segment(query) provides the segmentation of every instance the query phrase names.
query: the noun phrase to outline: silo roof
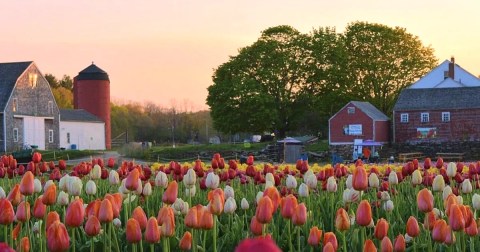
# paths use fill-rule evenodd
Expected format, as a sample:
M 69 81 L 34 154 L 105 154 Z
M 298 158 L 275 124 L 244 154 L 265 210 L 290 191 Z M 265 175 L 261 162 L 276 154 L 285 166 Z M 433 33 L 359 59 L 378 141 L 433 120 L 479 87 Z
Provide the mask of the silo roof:
M 83 70 L 79 72 L 78 76 L 76 77 L 78 81 L 79 80 L 108 80 L 109 82 L 109 77 L 107 73 L 108 72 L 106 72 L 97 66 L 92 62 L 92 64 Z

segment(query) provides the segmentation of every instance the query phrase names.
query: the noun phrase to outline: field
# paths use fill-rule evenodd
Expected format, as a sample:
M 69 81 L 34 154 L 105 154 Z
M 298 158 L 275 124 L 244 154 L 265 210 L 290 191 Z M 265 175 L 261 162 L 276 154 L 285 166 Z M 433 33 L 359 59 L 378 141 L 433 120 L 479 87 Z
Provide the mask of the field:
M 12 248 L 22 251 L 175 251 L 183 250 L 210 251 L 376 251 L 476 251 L 480 246 L 477 211 L 480 207 L 480 163 L 445 163 L 441 160 L 416 160 L 406 163 L 380 164 L 321 165 L 300 161 L 292 165 L 261 163 L 250 156 L 243 165 L 236 160 L 225 160 L 217 153 L 208 161 L 155 163 L 148 167 L 129 162 L 117 163 L 112 159 L 106 160 L 96 159 L 69 167 L 62 160 L 57 163 L 42 162 L 41 153 L 35 153 L 31 162 L 26 165 L 17 165 L 12 156 L 2 156 L 0 164 L 0 239 L 2 248 Z

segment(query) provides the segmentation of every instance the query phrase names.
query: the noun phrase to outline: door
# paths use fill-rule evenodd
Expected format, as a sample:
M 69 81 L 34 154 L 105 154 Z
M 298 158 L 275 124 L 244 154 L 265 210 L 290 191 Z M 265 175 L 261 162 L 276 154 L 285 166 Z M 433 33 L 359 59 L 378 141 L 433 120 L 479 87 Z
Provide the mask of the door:
M 24 122 L 24 130 L 23 134 L 24 138 L 24 145 L 27 146 L 36 145 L 40 149 L 44 150 L 45 148 L 45 125 L 44 118 L 40 117 L 25 117 L 23 118 Z

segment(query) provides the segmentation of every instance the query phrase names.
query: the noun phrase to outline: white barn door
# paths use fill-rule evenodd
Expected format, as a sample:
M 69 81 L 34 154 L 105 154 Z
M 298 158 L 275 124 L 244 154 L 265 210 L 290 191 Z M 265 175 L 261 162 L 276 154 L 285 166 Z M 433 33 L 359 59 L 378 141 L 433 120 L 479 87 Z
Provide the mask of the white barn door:
M 24 145 L 29 146 L 33 145 L 37 145 L 39 149 L 44 150 L 45 148 L 45 123 L 44 118 L 40 117 L 25 117 L 23 118 L 24 122 Z

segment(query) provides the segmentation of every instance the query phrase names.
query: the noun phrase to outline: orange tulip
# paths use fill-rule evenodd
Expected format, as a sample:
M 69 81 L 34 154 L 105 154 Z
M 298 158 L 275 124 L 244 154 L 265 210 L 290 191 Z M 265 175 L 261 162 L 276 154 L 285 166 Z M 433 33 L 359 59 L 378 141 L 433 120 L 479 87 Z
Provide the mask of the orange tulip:
M 225 201 L 224 200 L 224 195 L 222 189 L 218 188 L 210 192 L 209 193 L 208 197 L 209 199 L 209 209 L 211 213 L 215 215 L 219 215 L 223 212 L 224 208 Z
M 176 201 L 178 193 L 178 185 L 176 181 L 175 180 L 171 182 L 170 182 L 168 186 L 163 195 L 162 200 L 165 204 L 169 204 L 170 205 L 174 203 Z
M 255 216 L 253 216 L 251 220 L 250 227 L 250 229 L 253 235 L 258 236 L 262 235 L 262 231 L 263 225 L 262 223 L 258 222 Z
M 213 228 L 213 216 L 211 212 L 207 210 L 203 210 L 202 214 L 202 218 L 199 220 L 200 228 L 205 230 L 209 230 Z
M 132 218 L 136 219 L 138 222 L 142 231 L 144 231 L 146 227 L 147 223 L 147 218 L 145 213 L 142 208 L 143 207 L 137 206 L 134 210 L 132 214 Z
M 102 201 L 98 199 L 97 200 L 90 202 L 87 206 L 85 210 L 85 214 L 88 216 L 93 215 L 97 217 L 98 219 L 99 213 L 99 212 L 101 204 Z
M 184 221 L 186 226 L 190 228 L 198 228 L 198 221 L 199 223 L 197 216 L 197 208 L 195 207 L 193 207 L 189 209 L 185 217 Z
M 411 237 L 416 237 L 419 235 L 420 231 L 418 223 L 415 217 L 412 216 L 411 215 L 407 221 L 406 228 L 406 233 Z
M 31 171 L 27 171 L 23 176 L 20 183 L 20 193 L 24 195 L 32 195 L 34 192 L 34 176 L 32 172 Z
M 359 191 L 363 191 L 367 189 L 368 187 L 368 176 L 366 171 L 364 167 L 363 166 L 359 166 L 354 169 L 352 180 L 352 185 L 355 190 Z
M 92 237 L 97 235 L 100 233 L 101 227 L 100 221 L 98 219 L 95 215 L 90 215 L 88 218 L 87 222 L 85 224 L 85 232 L 88 236 Z
M 85 215 L 85 210 L 83 206 L 83 200 L 79 199 L 77 199 L 70 203 L 70 204 L 67 209 L 65 217 L 65 222 L 66 226 L 71 227 L 80 227 L 83 223 Z
M 8 225 L 14 222 L 15 213 L 12 204 L 9 200 L 5 199 L 0 199 L 0 213 L 1 211 L 0 218 L 0 224 L 3 225 Z
M 43 204 L 42 197 L 44 196 L 39 196 L 35 201 L 33 209 L 33 216 L 38 219 L 43 219 L 45 215 L 46 211 L 46 206 L 47 205 Z
M 377 247 L 376 249 L 375 245 L 371 239 L 367 239 L 364 244 L 363 251 L 366 252 L 375 252 L 377 251 Z
M 12 204 L 13 206 L 17 206 L 21 201 L 22 200 L 22 196 L 20 192 L 20 185 L 18 184 L 16 184 L 11 190 L 8 195 L 7 198 Z
M 56 203 L 56 196 L 57 198 L 56 191 L 56 186 L 57 185 L 53 184 L 46 189 L 43 195 L 42 200 L 43 203 L 48 206 L 53 205 Z
M 343 208 L 339 208 L 336 213 L 335 224 L 336 229 L 341 232 L 348 230 L 350 227 L 350 219 L 345 209 Z
M 263 224 L 268 223 L 270 222 L 273 216 L 274 207 L 271 199 L 267 196 L 263 196 L 259 201 L 256 209 L 256 213 L 255 215 L 258 221 Z
M 470 206 L 464 205 L 459 205 L 459 207 L 462 213 L 463 218 L 465 222 L 465 227 L 466 227 L 470 225 L 472 221 L 476 221 L 474 219 L 473 211 L 472 213 Z
M 136 219 L 132 218 L 129 218 L 126 225 L 126 238 L 129 243 L 137 243 L 141 241 L 142 239 L 142 235 L 140 225 Z
M 465 229 L 465 232 L 468 236 L 473 237 L 477 236 L 478 234 L 478 230 L 477 223 L 475 221 L 471 221 L 469 227 L 468 225 Z
M 331 242 L 329 242 L 325 245 L 324 246 L 322 251 L 325 252 L 334 252 L 336 251 L 333 246 Z
M 126 179 L 125 184 L 126 189 L 131 190 L 129 191 L 134 191 L 138 188 L 139 184 L 139 178 L 140 174 L 138 169 L 133 169 L 128 175 Z
M 436 219 L 435 213 L 432 211 L 427 213 L 425 218 L 424 221 L 424 228 L 430 230 L 432 230 L 435 223 Z
M 444 206 L 446 213 L 447 216 L 450 216 L 450 208 L 453 204 L 454 205 L 458 204 L 458 201 L 455 195 L 453 194 L 449 194 L 451 195 L 448 195 L 444 202 Z
M 111 202 L 107 199 L 103 199 L 105 200 L 102 200 L 99 210 L 99 216 L 98 218 L 101 223 L 107 223 L 112 221 L 113 219 L 113 210 Z
M 396 252 L 402 252 L 406 250 L 406 242 L 404 236 L 401 234 L 400 234 L 395 238 L 393 250 Z
M 113 195 L 109 194 L 106 194 L 103 198 L 109 200 L 112 205 L 113 216 L 114 218 L 118 218 L 120 215 L 120 208 L 117 203 L 116 200 Z
M 385 219 L 382 218 L 377 221 L 377 225 L 375 226 L 374 235 L 378 240 L 382 240 L 384 237 L 388 235 L 389 224 L 388 223 Z
M 372 219 L 372 212 L 370 204 L 367 200 L 362 200 L 359 205 L 356 212 L 356 223 L 361 226 L 367 226 L 371 223 Z
M 45 227 L 47 231 L 51 225 L 52 224 L 57 221 L 60 221 L 60 217 L 58 213 L 54 211 L 52 211 L 47 214 L 46 224 Z
M 333 232 L 326 232 L 324 235 L 324 239 L 323 243 L 325 247 L 328 243 L 331 243 L 335 251 L 338 249 L 338 242 L 336 236 Z
M 159 242 L 160 238 L 161 237 L 157 220 L 155 217 L 150 217 L 147 222 L 145 233 L 145 239 L 147 243 L 155 243 Z
M 180 241 L 179 246 L 181 250 L 189 251 L 191 249 L 192 245 L 192 236 L 190 232 L 188 231 L 186 231 L 183 236 L 181 240 Z
M 292 223 L 297 226 L 300 226 L 306 223 L 307 217 L 307 211 L 306 207 L 304 203 L 300 203 L 296 208 L 293 216 L 292 217 Z
M 20 241 L 19 248 L 18 246 L 17 251 L 28 252 L 30 251 L 30 242 L 28 237 L 23 237 Z
M 450 226 L 447 226 L 445 239 L 444 243 L 447 245 L 451 245 L 455 243 L 456 241 L 456 237 Z
M 449 224 L 453 231 L 460 231 L 464 229 L 465 225 L 465 221 L 461 210 L 459 206 L 460 205 L 454 204 L 450 206 L 449 217 Z
M 123 198 L 121 193 L 115 193 L 110 195 L 114 198 L 112 198 L 114 202 L 113 203 L 111 199 L 112 205 L 115 205 L 119 211 L 121 210 L 123 202 Z
M 417 197 L 417 204 L 419 211 L 426 213 L 432 211 L 433 209 L 434 201 L 433 194 L 426 188 L 425 188 L 418 192 Z
M 384 252 L 392 252 L 393 250 L 393 245 L 389 237 L 387 236 L 386 236 L 382 239 L 381 244 L 381 251 Z
M 67 251 L 69 248 L 70 243 L 70 239 L 66 229 L 65 225 L 63 224 L 59 221 L 54 221 L 49 227 L 46 234 L 47 240 L 47 244 L 48 250 L 54 252 L 58 252 Z
M 322 230 L 321 230 L 317 228 L 319 227 L 315 226 L 311 228 L 310 231 L 308 239 L 308 243 L 309 245 L 314 247 L 319 246 L 321 240 L 322 234 Z
M 168 206 L 163 206 L 159 211 L 158 215 L 157 216 L 157 221 L 159 225 L 163 225 L 164 222 L 168 220 L 167 219 L 172 217 L 173 215 L 174 217 L 174 213 L 172 208 Z
M 280 211 L 283 218 L 287 219 L 291 219 L 293 215 L 298 204 L 297 199 L 296 197 L 291 194 L 290 194 L 287 196 L 282 198 L 280 204 Z
M 12 231 L 12 236 L 14 240 L 17 240 L 18 236 L 21 231 L 21 223 L 18 223 Z
M 172 237 L 175 233 L 175 219 L 173 213 L 166 216 L 163 219 L 163 223 L 160 228 L 161 228 L 161 236 Z
M 23 201 L 18 205 L 17 209 L 16 216 L 17 221 L 22 222 L 28 221 L 30 218 L 30 204 L 27 202 Z
M 276 187 L 268 187 L 264 192 L 263 196 L 267 196 L 271 199 L 273 206 L 273 211 L 271 212 L 275 212 L 278 208 L 280 204 L 281 198 L 281 196 Z

